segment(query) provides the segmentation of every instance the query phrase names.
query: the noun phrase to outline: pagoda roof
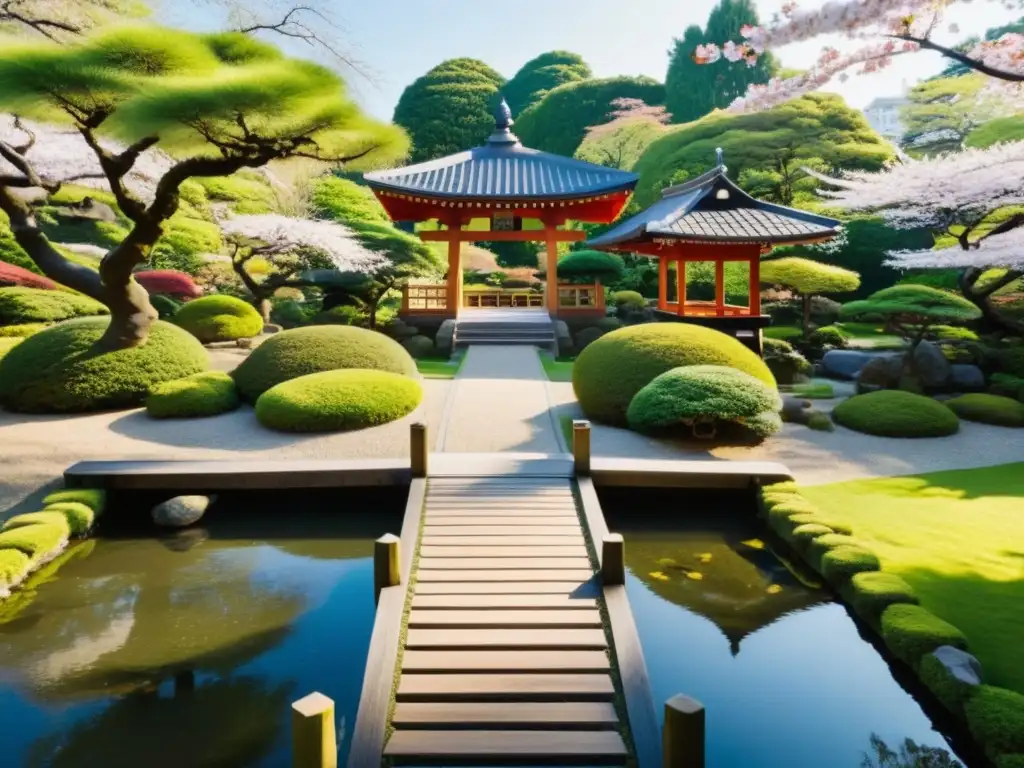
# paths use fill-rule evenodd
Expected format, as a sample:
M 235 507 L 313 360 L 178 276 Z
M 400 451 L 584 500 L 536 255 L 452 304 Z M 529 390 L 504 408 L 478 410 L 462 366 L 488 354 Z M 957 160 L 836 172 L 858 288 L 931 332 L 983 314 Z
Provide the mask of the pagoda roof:
M 630 250 L 631 245 L 659 241 L 732 244 L 754 243 L 773 244 L 811 242 L 836 236 L 841 222 L 835 219 L 759 200 L 749 195 L 728 178 L 719 149 L 718 165 L 710 171 L 685 183 L 665 189 L 660 200 L 645 210 L 623 221 L 605 233 L 588 241 L 588 247 L 612 250 Z
M 524 147 L 510 129 L 513 123 L 508 105 L 502 100 L 495 114 L 496 128 L 485 145 L 434 160 L 400 168 L 366 173 L 364 178 L 371 188 L 440 199 L 479 200 L 565 200 L 585 198 L 614 192 L 631 191 L 639 180 L 635 174 L 587 162 Z

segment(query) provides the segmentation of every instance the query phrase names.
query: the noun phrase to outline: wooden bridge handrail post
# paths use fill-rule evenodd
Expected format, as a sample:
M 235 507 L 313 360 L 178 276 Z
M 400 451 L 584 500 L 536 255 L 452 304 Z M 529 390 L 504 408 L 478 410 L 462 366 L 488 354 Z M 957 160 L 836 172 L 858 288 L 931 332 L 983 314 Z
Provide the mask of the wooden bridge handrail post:
M 705 768 L 705 737 L 706 731 L 705 710 L 701 702 L 680 693 L 666 702 L 663 732 L 663 768 Z
M 604 536 L 602 543 L 601 572 L 603 585 L 623 585 L 625 581 L 624 539 L 620 533 L 609 533 Z
M 591 459 L 591 426 L 588 420 L 573 420 L 572 439 L 572 450 L 574 458 L 574 464 L 575 474 L 585 476 L 590 475 Z
M 335 711 L 335 701 L 320 693 L 314 692 L 292 703 L 292 768 L 338 768 L 338 752 L 336 740 Z
M 374 550 L 374 594 L 375 604 L 379 599 L 381 590 L 385 588 L 399 585 L 401 581 L 400 554 L 400 539 L 392 534 L 386 534 L 375 541 Z
M 426 478 L 428 471 L 428 453 L 427 430 L 426 424 L 417 422 L 410 426 L 410 447 L 411 451 L 410 462 L 412 478 Z

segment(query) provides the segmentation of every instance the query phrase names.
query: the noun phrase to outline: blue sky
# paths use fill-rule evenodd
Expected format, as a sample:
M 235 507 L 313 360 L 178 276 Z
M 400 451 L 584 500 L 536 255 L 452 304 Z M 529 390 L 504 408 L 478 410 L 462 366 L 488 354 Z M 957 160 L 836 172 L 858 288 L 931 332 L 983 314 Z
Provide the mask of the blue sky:
M 375 116 L 389 120 L 403 88 L 442 60 L 464 56 L 479 58 L 508 77 L 535 55 L 553 49 L 567 49 L 582 54 L 597 76 L 646 74 L 663 81 L 672 40 L 691 24 L 703 25 L 716 0 L 507 0 L 500 2 L 477 0 L 363 0 L 345 3 L 330 2 L 342 27 L 342 44 L 372 77 L 372 81 L 351 72 L 345 75 L 357 99 Z M 902 88 L 938 71 L 945 63 L 937 53 L 923 52 L 897 59 L 891 68 L 875 75 L 851 77 L 846 84 L 835 83 L 828 89 L 841 93 L 852 106 L 863 107 L 875 97 L 899 94 Z M 949 44 L 1019 16 L 994 0 L 955 3 L 935 39 Z M 218 26 L 223 18 L 202 1 L 165 0 L 167 20 L 193 28 Z M 842 50 L 855 44 L 840 38 L 832 40 L 821 39 L 780 49 L 779 54 L 784 66 L 802 67 L 811 64 L 826 41 Z M 758 5 L 763 20 L 771 17 L 785 0 L 761 0 Z M 803 6 L 819 5 L 822 0 L 805 0 Z M 960 27 L 955 34 L 946 28 L 951 23 Z M 305 46 L 290 49 L 301 56 Z

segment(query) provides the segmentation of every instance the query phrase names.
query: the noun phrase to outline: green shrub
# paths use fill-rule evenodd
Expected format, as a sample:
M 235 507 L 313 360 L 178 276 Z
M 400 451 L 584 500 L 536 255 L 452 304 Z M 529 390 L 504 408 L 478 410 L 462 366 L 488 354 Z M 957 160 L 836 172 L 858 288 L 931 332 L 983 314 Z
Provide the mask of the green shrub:
M 133 407 L 141 405 L 150 387 L 158 382 L 180 378 L 208 369 L 208 354 L 193 337 L 178 327 L 159 321 L 152 326 L 148 340 L 144 345 L 110 352 L 97 351 L 94 346 L 107 328 L 107 318 L 81 318 L 59 324 L 26 339 L 0 360 L 0 404 L 11 410 L 32 413 L 82 412 Z
M 182 305 L 169 297 L 159 294 L 154 294 L 150 296 L 150 302 L 153 307 L 158 313 L 160 318 L 165 320 L 172 317 Z
M 996 356 L 997 363 L 1002 372 L 1018 377 L 1024 378 L 1024 345 L 1021 345 L 1004 349 L 999 351 Z
M 1024 404 L 1014 399 L 997 395 L 982 393 L 973 393 L 964 395 L 945 401 L 945 405 L 953 411 L 960 418 L 969 421 L 993 425 L 1009 427 L 1024 427 Z
M 48 524 L 36 524 L 14 528 L 0 532 L 0 550 L 9 549 L 16 549 L 27 555 L 34 563 L 42 560 L 53 554 L 63 546 L 67 539 L 67 526 Z
M 312 204 L 318 217 L 343 223 L 356 222 L 365 222 L 391 224 L 390 218 L 369 187 L 359 185 L 352 181 L 331 175 L 327 175 L 317 179 L 313 184 L 312 195 Z
M 20 338 L 0 338 L 0 360 L 15 347 L 21 343 L 22 339 Z
M 816 514 L 819 510 L 814 504 L 797 494 L 773 494 L 773 498 L 765 503 L 772 518 L 788 518 L 798 514 Z
M 840 329 L 834 326 L 826 326 L 813 331 L 810 335 L 808 340 L 812 346 L 822 347 L 845 348 L 847 345 L 847 337 Z
M 835 585 L 844 585 L 856 574 L 863 572 L 869 572 L 878 571 L 881 566 L 877 556 L 873 553 L 861 547 L 849 546 L 840 546 L 829 550 L 821 557 L 821 573 L 827 581 Z
M 807 419 L 806 426 L 811 429 L 817 431 L 824 431 L 831 432 L 835 430 L 835 425 L 828 413 L 820 412 L 814 412 L 809 415 Z
M 69 502 L 74 502 L 83 504 L 90 508 L 97 516 L 103 512 L 106 502 L 106 492 L 101 489 L 76 488 L 58 490 L 47 495 L 43 500 L 44 506 Z
M 419 383 L 407 376 L 380 370 L 346 369 L 324 371 L 289 380 L 275 386 L 260 395 L 255 406 L 257 418 L 266 427 L 289 432 L 312 432 L 349 431 L 379 425 L 404 417 L 416 409 L 422 398 L 422 390 Z
M 413 358 L 424 358 L 432 356 L 435 352 L 434 342 L 428 337 L 420 335 L 416 335 L 403 339 L 400 343 Z
M 311 326 L 277 333 L 260 345 L 238 366 L 232 375 L 243 399 L 254 403 L 259 396 L 279 383 L 314 373 L 338 369 L 366 369 L 379 370 L 416 378 L 418 374 L 415 362 L 406 350 L 397 342 L 381 333 L 360 328 L 344 326 Z
M 852 527 L 847 523 L 834 520 L 832 518 L 816 513 L 800 513 L 787 517 L 789 526 L 793 528 L 803 524 L 821 524 L 831 529 L 837 534 L 848 536 L 852 535 Z
M 193 418 L 213 416 L 237 409 L 240 403 L 234 380 L 226 373 L 215 371 L 207 371 L 176 380 L 162 382 L 153 386 L 150 390 L 145 402 L 148 415 L 153 418 Z
M 88 504 L 78 501 L 61 501 L 47 504 L 45 512 L 57 512 L 64 516 L 69 526 L 71 534 L 77 536 L 84 536 L 92 526 L 98 513 L 93 510 Z
M 786 392 L 796 397 L 806 399 L 830 399 L 836 396 L 832 384 L 826 381 L 812 381 L 814 382 L 796 384 L 786 389 Z
M 194 274 L 205 265 L 205 255 L 219 252 L 223 245 L 222 232 L 216 224 L 189 216 L 182 211 L 163 224 L 164 232 L 151 251 L 148 263 L 151 269 L 168 269 Z
M 860 542 L 848 535 L 841 534 L 819 518 L 815 523 L 829 528 L 830 533 L 817 537 L 806 543 L 804 551 L 807 560 L 816 570 L 821 571 L 821 560 L 825 553 L 834 548 L 845 546 L 859 546 Z
M 22 581 L 31 569 L 32 563 L 28 555 L 17 549 L 0 549 L 0 597 L 4 597 L 8 590 Z
M 172 319 L 173 323 L 189 332 L 204 344 L 259 336 L 263 328 L 263 321 L 259 313 L 247 302 L 229 295 L 210 295 L 188 302 L 178 310 Z
M 792 384 L 802 377 L 809 377 L 814 369 L 811 363 L 787 341 L 767 337 L 763 338 L 764 360 L 776 380 L 782 384 Z
M 618 308 L 622 308 L 641 309 L 647 306 L 647 302 L 643 295 L 636 291 L 628 290 L 614 292 L 610 298 L 613 305 Z
M 1003 373 L 996 373 L 991 375 L 989 391 L 992 394 L 1008 397 L 1024 402 L 1024 378 Z
M 595 327 L 606 333 L 620 329 L 623 325 L 621 321 L 615 317 L 609 316 L 597 320 L 594 324 Z
M 205 189 L 207 198 L 212 201 L 228 202 L 230 208 L 237 213 L 247 214 L 270 213 L 276 208 L 276 198 L 266 179 L 257 173 L 241 171 L 226 177 L 208 177 L 194 179 Z
M 967 640 L 959 629 L 944 621 L 920 606 L 909 604 L 892 604 L 884 610 L 881 617 L 882 635 L 886 645 L 894 655 L 916 670 L 923 656 L 930 653 L 940 646 L 949 645 L 967 651 Z
M 925 685 L 948 710 L 958 715 L 962 714 L 964 704 L 973 687 L 966 684 L 954 677 L 938 658 L 931 654 L 926 654 L 921 660 L 918 671 L 921 680 Z
M 822 524 L 801 524 L 790 530 L 783 529 L 779 531 L 780 535 L 794 546 L 794 548 L 801 552 L 805 552 L 807 548 L 813 540 L 819 537 L 835 533 L 833 530 Z
M 881 571 L 869 571 L 855 574 L 850 581 L 849 601 L 856 612 L 867 621 L 877 626 L 882 614 L 887 607 L 894 604 L 917 604 L 918 600 L 911 587 L 899 576 Z
M 788 481 L 781 481 L 764 486 L 764 493 L 800 493 L 800 486 L 793 480 Z
M 312 323 L 320 325 L 334 325 L 361 326 L 366 324 L 368 318 L 366 313 L 363 309 L 349 305 L 339 305 L 327 310 L 322 311 L 313 318 Z
M 840 403 L 832 412 L 833 420 L 843 426 L 856 431 L 877 436 L 912 438 L 945 436 L 956 433 L 959 429 L 959 418 L 948 408 L 931 398 L 899 390 L 882 390 L 854 396 Z
M 7 520 L 3 525 L 0 531 L 5 531 L 26 526 L 37 525 L 52 525 L 61 530 L 65 538 L 71 535 L 71 529 L 67 518 L 59 511 L 46 510 L 18 515 Z
M 0 326 L 0 338 L 25 338 L 45 329 L 49 325 L 42 323 L 27 323 L 18 325 Z
M 765 412 L 777 412 L 782 404 L 776 390 L 749 374 L 730 367 L 707 365 L 694 365 L 670 370 L 656 377 L 636 394 L 630 403 L 627 412 L 627 421 L 632 429 L 649 432 L 684 426 L 694 432 L 703 426 L 709 426 L 715 435 L 734 424 L 754 432 L 755 436 L 762 439 L 773 432 L 762 433 L 753 420 Z
M 589 418 L 614 425 L 626 425 L 629 405 L 638 392 L 663 373 L 683 366 L 708 365 L 731 367 L 751 375 L 770 387 L 775 388 L 775 381 L 769 369 L 759 357 L 736 339 L 714 330 L 684 323 L 649 323 L 623 328 L 606 334 L 588 346 L 578 357 L 573 367 L 573 387 L 578 401 Z
M 974 331 L 963 327 L 944 325 L 935 325 L 930 328 L 930 334 L 941 341 L 952 341 L 956 340 L 965 341 L 979 341 L 979 335 Z
M 0 325 L 13 325 L 39 323 L 53 323 L 76 317 L 110 314 L 105 306 L 90 298 L 69 292 L 18 287 L 0 288 Z
M 995 763 L 995 768 L 1024 768 L 1024 753 L 1020 754 L 1012 754 L 1002 755 L 996 758 Z
M 291 299 L 287 299 L 274 302 L 271 311 L 271 321 L 287 329 L 303 325 L 309 321 L 309 317 L 301 302 Z
M 1011 690 L 985 685 L 977 687 L 965 704 L 964 708 L 969 728 L 974 737 L 984 748 L 989 757 L 994 759 L 1001 754 L 1024 753 L 1024 695 Z

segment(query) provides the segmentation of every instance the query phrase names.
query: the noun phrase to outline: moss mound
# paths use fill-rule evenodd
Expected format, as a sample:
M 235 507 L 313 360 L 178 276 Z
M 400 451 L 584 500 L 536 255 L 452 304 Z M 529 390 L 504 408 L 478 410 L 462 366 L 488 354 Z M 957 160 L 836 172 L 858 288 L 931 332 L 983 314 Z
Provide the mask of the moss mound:
M 174 313 L 172 320 L 174 324 L 186 330 L 205 344 L 215 342 L 228 341 L 257 336 L 263 331 L 263 321 L 258 312 L 248 303 L 232 296 L 224 295 L 212 295 L 189 301 Z
M 920 606 L 909 604 L 894 604 L 885 609 L 881 617 L 882 635 L 886 645 L 894 655 L 916 670 L 922 658 L 942 645 L 949 645 L 964 650 L 968 649 L 966 638 L 959 629 L 944 621 Z
M 31 569 L 31 561 L 28 555 L 17 549 L 0 549 L 0 597 L 4 596 L 9 589 L 21 582 Z
M 39 323 L 52 323 L 83 316 L 95 316 L 109 314 L 108 308 L 88 297 L 60 290 L 48 290 L 20 287 L 0 288 L 0 325 L 13 325 Z
M 763 361 L 736 339 L 714 330 L 684 323 L 650 323 L 623 328 L 606 334 L 589 345 L 578 357 L 573 367 L 573 388 L 582 408 L 589 418 L 614 425 L 626 425 L 629 405 L 638 392 L 662 374 L 673 369 L 688 366 L 722 366 L 743 371 L 771 388 L 775 388 L 775 380 Z
M 829 549 L 821 558 L 821 574 L 831 583 L 838 586 L 845 585 L 854 575 L 864 572 L 872 572 L 879 571 L 881 564 L 875 554 L 861 547 L 853 546 L 840 546 Z
M 925 685 L 948 710 L 959 715 L 972 688 L 956 679 L 940 661 L 933 654 L 927 654 L 922 658 L 918 672 L 921 680 Z
M 232 374 L 243 399 L 253 403 L 266 391 L 280 383 L 313 373 L 341 369 L 378 370 L 411 377 L 418 376 L 415 361 L 399 343 L 383 334 L 355 327 L 334 325 L 298 328 L 276 334 L 256 348 L 252 353 Z
M 60 511 L 42 511 L 22 514 L 11 518 L 5 522 L 0 531 L 5 531 L 32 525 L 54 525 L 62 531 L 65 538 L 71 535 L 71 530 L 67 519 Z
M 154 418 L 192 418 L 213 416 L 238 409 L 240 402 L 234 380 L 228 374 L 217 371 L 208 371 L 176 380 L 163 382 L 155 385 L 151 388 L 145 402 L 147 413 Z
M 1024 753 L 1024 695 L 1007 689 L 984 685 L 978 687 L 965 705 L 965 712 L 971 733 L 985 748 L 987 754 L 994 759 L 999 755 L 1017 753 Z
M 159 294 L 150 295 L 150 302 L 153 307 L 158 313 L 161 319 L 168 319 L 174 315 L 182 305 L 176 301 L 167 296 Z
M 387 371 L 349 369 L 325 371 L 304 376 L 281 383 L 262 394 L 256 402 L 256 416 L 265 427 L 289 432 L 314 432 L 347 431 L 383 424 L 403 417 L 415 410 L 422 398 L 422 390 L 418 382 L 409 377 Z
M 948 436 L 959 430 L 959 420 L 955 413 L 941 403 L 924 396 L 898 390 L 882 390 L 854 396 L 837 405 L 832 413 L 833 419 L 840 425 L 859 432 L 877 436 L 910 438 Z
M 946 406 L 961 419 L 993 425 L 1011 427 L 1024 427 L 1024 404 L 1013 399 L 993 394 L 976 393 L 959 396 L 945 402 Z
M 790 526 L 794 528 L 799 525 L 808 524 L 821 524 L 842 535 L 849 536 L 852 534 L 852 527 L 846 523 L 834 520 L 817 513 L 811 514 L 803 513 L 789 516 L 787 520 Z
M 85 503 L 74 501 L 64 501 L 46 505 L 44 512 L 55 512 L 63 515 L 69 526 L 70 533 L 75 536 L 84 536 L 92 526 L 98 513 Z
M 6 326 L 0 326 L 0 338 L 16 338 L 18 339 L 25 338 L 45 329 L 48 325 L 44 323 L 27 323 L 23 324 Z
M 67 526 L 39 523 L 13 528 L 0 532 L 0 550 L 15 549 L 25 554 L 34 562 L 44 559 L 53 554 L 63 546 L 68 537 Z
M 109 321 L 105 318 L 82 318 L 59 324 L 26 339 L 0 359 L 0 404 L 10 410 L 31 413 L 71 413 L 135 407 L 142 404 L 151 386 L 162 381 L 177 379 L 204 371 L 210 365 L 207 353 L 191 335 L 168 323 L 158 322 L 153 325 L 147 342 L 142 346 L 110 352 L 98 352 L 93 347 L 105 330 Z
M 794 548 L 801 552 L 805 552 L 812 541 L 819 537 L 836 533 L 832 530 L 823 524 L 802 524 L 788 531 L 784 530 L 780 530 L 780 535 L 794 546 Z
M 103 512 L 106 501 L 106 493 L 101 489 L 72 488 L 55 491 L 47 495 L 43 500 L 44 506 L 68 502 L 75 502 L 83 504 L 90 508 L 97 515 Z
M 764 415 L 777 413 L 781 407 L 781 401 L 776 390 L 749 374 L 734 368 L 709 365 L 695 365 L 676 368 L 659 375 L 639 391 L 629 404 L 626 417 L 630 427 L 638 431 L 649 432 L 685 427 L 696 436 L 716 437 L 722 430 L 728 431 L 731 426 L 748 432 L 757 439 L 763 439 L 778 430 Z
M 813 567 L 820 571 L 822 567 L 822 558 L 831 549 L 843 546 L 859 546 L 860 542 L 848 535 L 842 534 L 829 527 L 822 521 L 817 518 L 813 524 L 828 527 L 831 533 L 822 535 L 806 542 L 804 549 L 807 559 Z
M 894 604 L 917 604 L 918 600 L 911 587 L 900 576 L 880 571 L 870 571 L 855 574 L 850 581 L 849 599 L 856 613 L 876 625 L 885 609 Z

